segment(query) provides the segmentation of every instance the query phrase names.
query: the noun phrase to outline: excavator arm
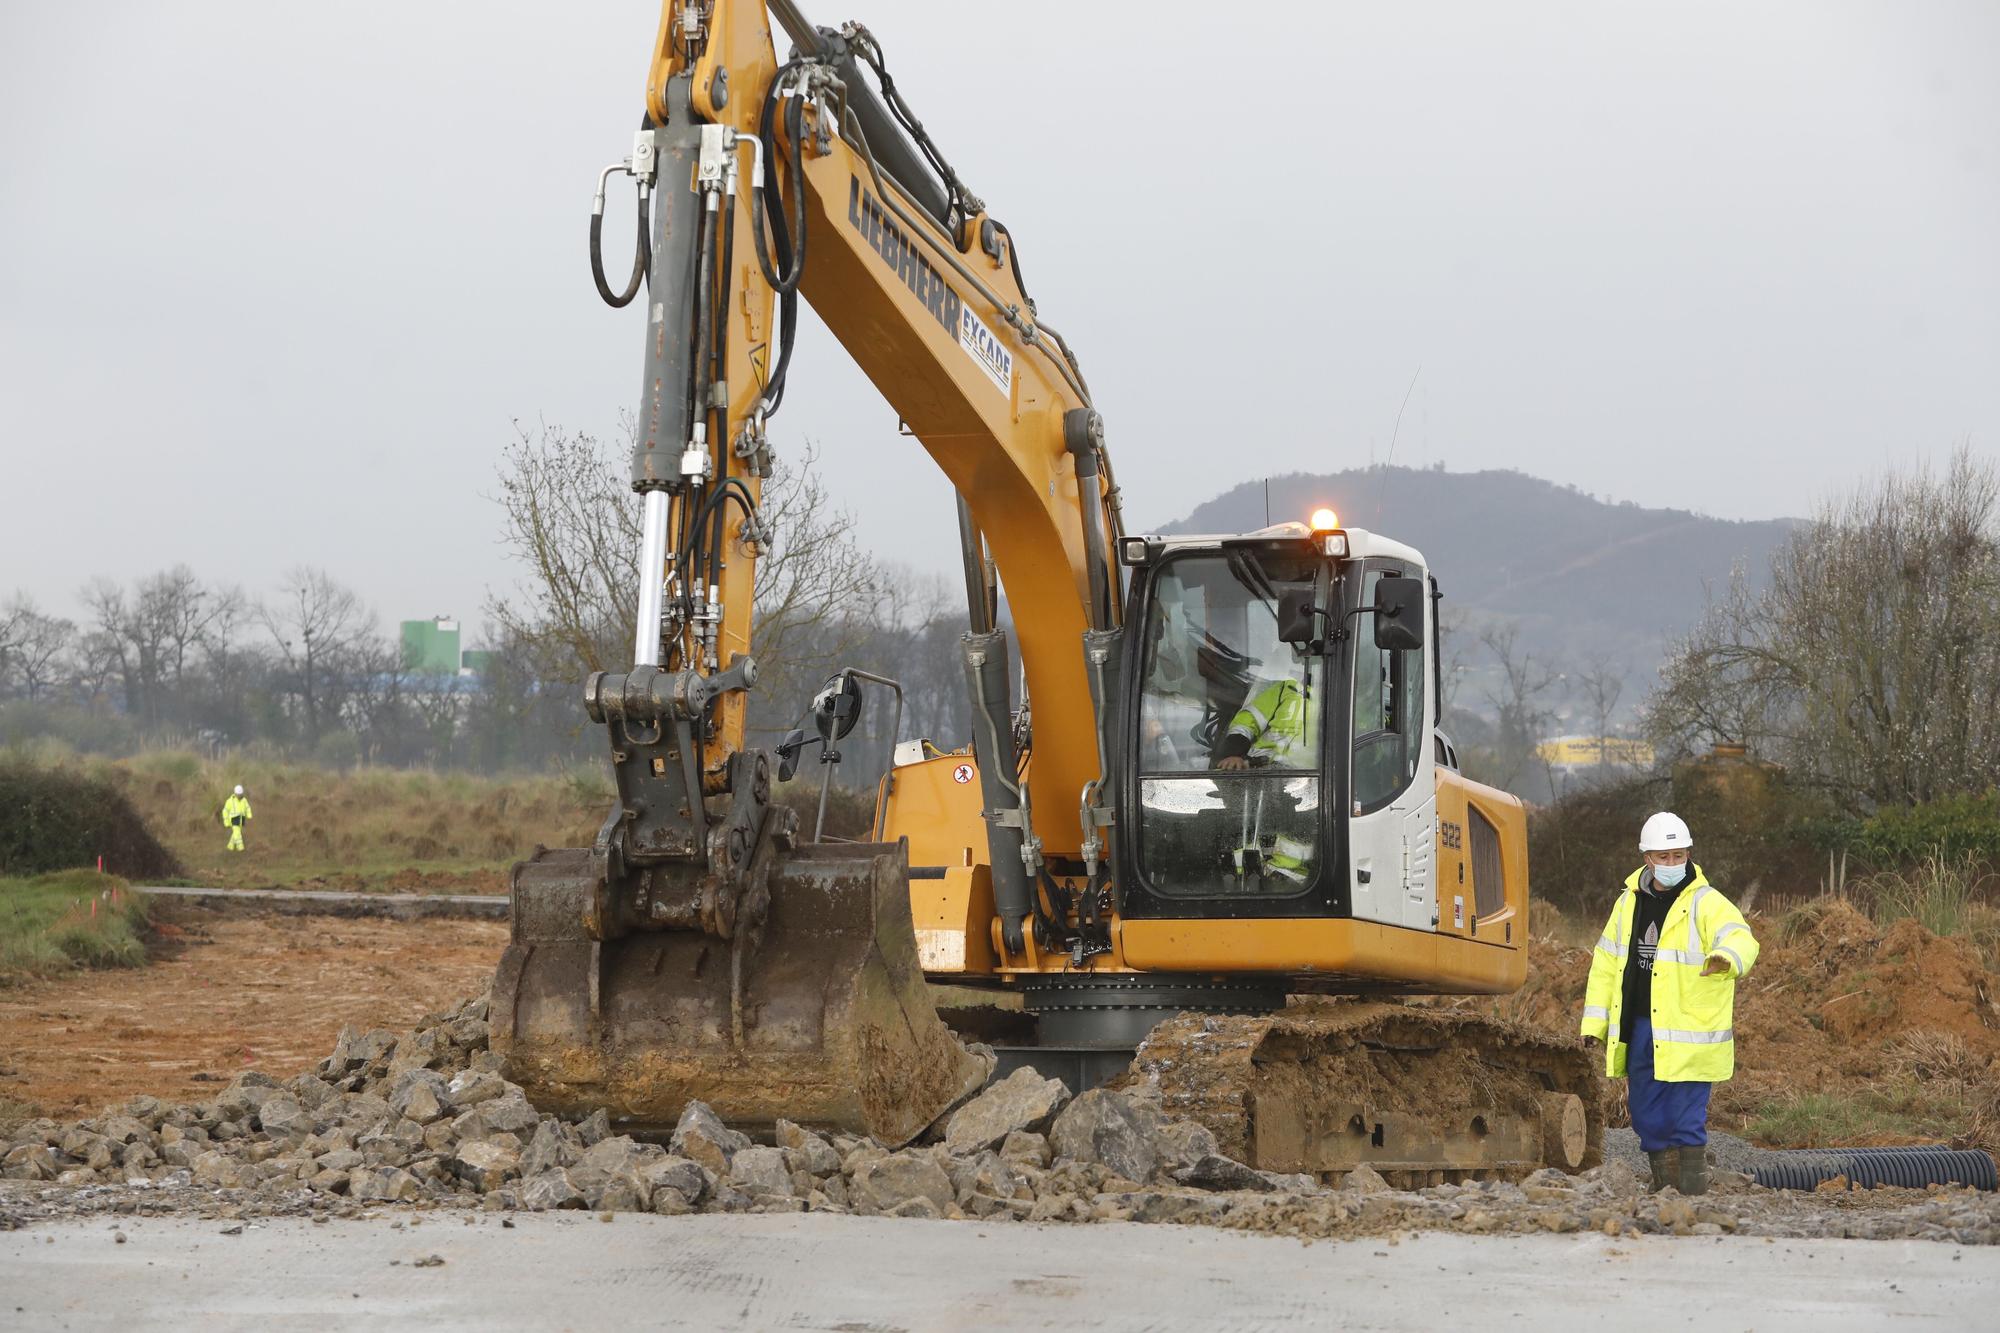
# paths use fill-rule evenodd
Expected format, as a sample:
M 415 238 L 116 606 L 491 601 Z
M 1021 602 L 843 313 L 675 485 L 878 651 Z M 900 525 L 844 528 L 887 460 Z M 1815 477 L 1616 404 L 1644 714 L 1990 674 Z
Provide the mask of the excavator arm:
M 1026 296 L 1013 237 L 955 175 L 901 98 L 875 40 L 864 28 L 814 29 L 788 0 L 666 0 L 648 74 L 645 117 L 631 156 L 604 173 L 635 178 L 641 209 L 640 251 L 627 289 L 612 291 L 601 261 L 602 179 L 591 228 L 593 270 L 607 301 L 645 303 L 645 359 L 631 479 L 643 510 L 642 577 L 631 670 L 593 675 L 585 708 L 609 733 L 619 799 L 591 848 L 545 852 L 515 870 L 513 938 L 495 983 L 495 1038 L 516 1078 L 551 1104 L 606 1105 L 630 1125 L 653 1124 L 700 1096 L 740 1122 L 785 1115 L 907 1138 L 983 1074 L 930 1010 L 910 940 L 906 853 L 898 846 L 842 850 L 796 846 L 791 813 L 771 802 L 772 755 L 744 746 L 747 693 L 756 683 L 752 616 L 759 554 L 777 541 L 759 513 L 801 296 L 810 303 L 957 489 L 972 619 L 965 658 L 1004 951 L 1020 954 L 1047 855 L 1089 852 L 1086 830 L 1101 826 L 1105 744 L 1087 666 L 1089 636 L 1111 636 L 1122 612 L 1115 563 L 1118 507 L 1099 420 L 1074 355 Z M 988 556 L 1008 594 L 1033 711 L 1031 765 L 1016 752 L 1006 636 L 997 627 Z M 791 40 L 789 56 L 777 58 L 771 17 Z

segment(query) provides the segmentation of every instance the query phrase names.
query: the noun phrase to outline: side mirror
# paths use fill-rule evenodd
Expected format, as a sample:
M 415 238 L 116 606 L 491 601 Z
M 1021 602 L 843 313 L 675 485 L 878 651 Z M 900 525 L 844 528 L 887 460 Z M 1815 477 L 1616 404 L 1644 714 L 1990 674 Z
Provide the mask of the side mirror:
M 1375 605 L 1371 609 L 1374 613 L 1374 644 L 1386 650 L 1420 650 L 1424 644 L 1424 609 L 1425 587 L 1421 579 L 1406 577 L 1384 577 L 1377 584 Z
M 829 679 L 812 701 L 811 710 L 814 726 L 823 740 L 831 744 L 846 736 L 856 724 L 860 715 L 861 695 L 859 682 L 849 672 L 844 671 Z
M 804 729 L 793 728 L 776 749 L 780 759 L 777 777 L 780 782 L 790 781 L 797 771 L 803 746 L 808 742 Z
M 1320 631 L 1319 621 L 1325 614 L 1314 603 L 1315 589 L 1310 586 L 1298 587 L 1285 587 L 1280 591 L 1277 609 L 1277 626 L 1279 638 L 1288 644 L 1315 644 L 1324 637 Z

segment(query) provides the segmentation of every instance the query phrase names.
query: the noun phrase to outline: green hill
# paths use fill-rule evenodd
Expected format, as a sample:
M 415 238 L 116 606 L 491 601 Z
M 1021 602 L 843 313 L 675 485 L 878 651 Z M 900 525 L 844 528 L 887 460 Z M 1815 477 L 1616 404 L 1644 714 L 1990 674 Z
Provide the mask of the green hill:
M 1738 564 L 1760 580 L 1795 520 L 1727 521 L 1687 511 L 1600 500 L 1575 489 L 1510 471 L 1453 472 L 1380 466 L 1326 474 L 1293 473 L 1269 478 L 1272 518 L 1302 517 L 1317 505 L 1331 505 L 1346 525 L 1381 532 L 1424 552 L 1457 624 L 1469 631 L 1494 622 L 1518 625 L 1517 646 L 1563 672 L 1603 655 L 1617 664 L 1627 682 L 1619 713 L 1628 716 L 1655 680 L 1653 665 L 1667 640 L 1684 632 L 1702 612 L 1707 587 L 1723 588 Z M 1266 522 L 1266 485 L 1262 478 L 1236 486 L 1157 530 L 1165 534 L 1254 530 Z M 1466 642 L 1446 648 L 1477 669 L 1485 656 L 1462 630 Z M 1459 690 L 1459 707 L 1481 710 L 1480 686 Z

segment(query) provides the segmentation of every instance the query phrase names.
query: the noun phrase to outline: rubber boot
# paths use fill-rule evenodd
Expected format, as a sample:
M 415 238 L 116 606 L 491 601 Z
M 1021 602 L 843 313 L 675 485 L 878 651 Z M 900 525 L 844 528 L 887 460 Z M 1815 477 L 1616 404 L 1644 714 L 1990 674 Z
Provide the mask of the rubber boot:
M 1647 1154 L 1651 1172 L 1649 1192 L 1658 1193 L 1674 1184 L 1675 1160 L 1676 1149 L 1651 1150 Z
M 1678 1178 L 1678 1190 L 1684 1196 L 1699 1196 L 1706 1193 L 1708 1186 L 1708 1165 L 1705 1147 L 1687 1147 L 1680 1151 Z

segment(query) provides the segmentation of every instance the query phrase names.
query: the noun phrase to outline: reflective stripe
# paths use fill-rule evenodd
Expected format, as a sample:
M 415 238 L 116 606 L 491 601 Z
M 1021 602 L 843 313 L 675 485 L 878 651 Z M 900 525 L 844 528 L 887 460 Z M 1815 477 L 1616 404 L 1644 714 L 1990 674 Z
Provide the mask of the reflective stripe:
M 1718 944 L 1714 952 L 1725 955 L 1734 963 L 1736 971 L 1739 976 L 1747 972 L 1747 968 L 1744 963 L 1742 957 L 1734 950 L 1725 945 Z
M 1693 952 L 1701 952 L 1701 946 L 1698 928 L 1698 916 L 1700 904 L 1703 898 L 1713 891 L 1712 886 L 1705 885 L 1697 889 L 1689 904 L 1689 938 L 1688 951 Z
M 1718 942 L 1734 932 L 1748 932 L 1749 928 L 1746 924 L 1739 922 L 1730 922 L 1721 927 L 1715 936 Z
M 1272 849 L 1275 855 L 1291 858 L 1296 861 L 1303 862 L 1309 860 L 1313 854 L 1313 847 L 1311 843 L 1283 835 L 1274 835 Z
M 1657 950 L 1654 956 L 1655 964 L 1667 962 L 1698 966 L 1706 960 L 1706 955 L 1698 950 L 1692 951 L 1671 950 L 1662 948 Z
M 1666 1029 L 1655 1027 L 1652 1034 L 1656 1040 L 1664 1040 L 1688 1044 L 1719 1044 L 1733 1041 L 1733 1028 L 1712 1032 Z
M 1593 1019 L 1602 1019 L 1609 1020 L 1608 1007 L 1587 1005 L 1583 1008 L 1583 1016 L 1586 1020 Z
M 1627 956 L 1627 946 L 1617 942 L 1607 935 L 1600 938 L 1597 944 L 1597 948 L 1615 957 L 1622 958 Z

